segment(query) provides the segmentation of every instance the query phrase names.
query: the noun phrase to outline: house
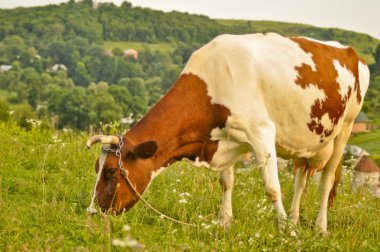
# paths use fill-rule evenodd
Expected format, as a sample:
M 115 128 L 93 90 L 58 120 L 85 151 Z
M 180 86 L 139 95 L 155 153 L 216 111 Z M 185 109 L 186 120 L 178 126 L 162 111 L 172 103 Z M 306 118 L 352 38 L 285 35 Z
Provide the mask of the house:
M 364 112 L 360 112 L 356 119 L 355 120 L 354 125 L 352 131 L 352 133 L 369 132 L 371 131 L 372 127 L 372 121 L 366 116 Z
M 349 145 L 346 147 L 346 151 L 353 155 L 356 160 L 353 165 L 354 172 L 352 180 L 352 189 L 356 190 L 361 187 L 365 186 L 369 188 L 372 193 L 380 198 L 379 179 L 380 169 L 373 160 L 369 157 L 369 153 L 359 147 L 353 145 Z
M 130 58 L 129 57 L 136 59 L 135 60 L 139 59 L 138 58 L 138 52 L 135 50 L 130 48 L 124 51 L 124 57 Z
M 54 72 L 58 72 L 58 70 L 68 71 L 66 70 L 68 70 L 66 66 L 62 64 L 55 64 L 55 65 L 51 67 L 51 71 Z
M 12 67 L 11 65 L 1 65 L 0 68 L 0 73 L 4 73 L 9 71 L 13 68 Z

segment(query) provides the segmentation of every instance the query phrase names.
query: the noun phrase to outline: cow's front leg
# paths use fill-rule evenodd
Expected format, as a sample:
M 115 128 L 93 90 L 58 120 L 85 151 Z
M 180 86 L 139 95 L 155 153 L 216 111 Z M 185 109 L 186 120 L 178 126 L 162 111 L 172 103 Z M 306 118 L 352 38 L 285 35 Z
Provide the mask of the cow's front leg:
M 232 190 L 234 178 L 233 166 L 230 167 L 220 172 L 219 173 L 219 182 L 223 191 L 223 195 L 221 204 L 221 208 L 219 214 L 219 218 L 218 222 L 220 226 L 225 227 L 229 227 L 231 223 L 232 217 L 232 204 L 231 200 L 232 196 Z
M 307 176 L 307 172 L 303 171 L 306 167 L 298 167 L 296 170 L 295 180 L 294 185 L 294 194 L 290 212 L 290 220 L 295 224 L 297 224 L 299 220 L 299 213 L 301 198 L 303 192 L 306 184 Z

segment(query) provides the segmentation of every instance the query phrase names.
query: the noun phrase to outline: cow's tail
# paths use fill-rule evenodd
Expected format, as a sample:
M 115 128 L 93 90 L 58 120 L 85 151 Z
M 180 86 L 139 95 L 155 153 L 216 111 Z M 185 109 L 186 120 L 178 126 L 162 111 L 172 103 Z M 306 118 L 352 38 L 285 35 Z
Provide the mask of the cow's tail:
M 339 182 L 341 178 L 343 163 L 343 157 L 342 157 L 335 172 L 335 177 L 333 186 L 329 194 L 328 203 L 329 208 L 333 207 L 335 198 L 337 193 L 337 189 Z

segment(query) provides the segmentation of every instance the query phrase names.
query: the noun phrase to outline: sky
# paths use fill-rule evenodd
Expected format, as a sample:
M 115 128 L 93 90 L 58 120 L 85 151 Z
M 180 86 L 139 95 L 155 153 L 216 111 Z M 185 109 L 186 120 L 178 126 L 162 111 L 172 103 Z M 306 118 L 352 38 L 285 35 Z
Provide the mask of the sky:
M 212 18 L 229 19 L 262 20 L 268 20 L 307 24 L 324 27 L 340 28 L 365 33 L 380 39 L 380 0 L 127 0 L 135 6 L 147 7 L 158 10 L 169 11 L 175 10 L 195 14 L 201 14 L 206 15 Z M 55 4 L 69 1 L 67 0 L 0 0 L 0 8 L 13 8 L 19 6 L 33 6 L 51 4 Z M 98 2 L 113 2 L 117 5 L 121 4 L 124 0 L 98 0 Z

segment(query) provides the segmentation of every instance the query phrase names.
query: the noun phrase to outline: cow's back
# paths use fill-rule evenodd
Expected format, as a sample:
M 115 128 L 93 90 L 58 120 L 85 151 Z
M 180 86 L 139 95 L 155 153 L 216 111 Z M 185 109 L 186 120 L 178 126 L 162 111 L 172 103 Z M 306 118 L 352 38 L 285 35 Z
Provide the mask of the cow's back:
M 276 141 L 278 145 L 292 153 L 303 156 L 311 156 L 325 145 L 339 133 L 345 121 L 353 121 L 361 107 L 364 95 L 368 87 L 369 75 L 368 67 L 358 57 L 354 50 L 349 47 L 345 47 L 336 42 L 320 42 L 305 38 L 287 38 L 271 33 L 269 34 L 239 35 L 225 35 L 218 37 L 194 53 L 182 73 L 194 73 L 205 82 L 212 102 L 223 105 L 231 111 L 231 115 L 227 122 L 227 126 L 247 132 L 258 125 L 269 121 L 273 122 L 276 128 Z

